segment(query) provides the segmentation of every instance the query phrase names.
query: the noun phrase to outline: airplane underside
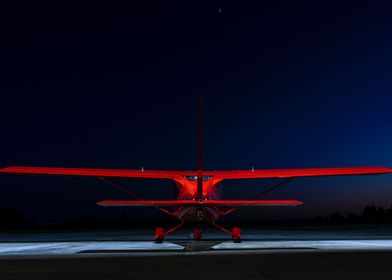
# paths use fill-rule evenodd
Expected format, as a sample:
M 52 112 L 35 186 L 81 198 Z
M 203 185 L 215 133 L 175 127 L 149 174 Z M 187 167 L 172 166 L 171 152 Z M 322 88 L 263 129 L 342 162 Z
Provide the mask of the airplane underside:
M 227 213 L 223 211 L 217 207 L 195 206 L 191 207 L 180 207 L 171 213 L 171 215 L 177 218 L 180 222 L 179 224 L 170 229 L 166 230 L 160 226 L 155 229 L 155 239 L 158 243 L 162 242 L 166 235 L 167 235 L 182 227 L 186 223 L 194 225 L 193 234 L 194 240 L 200 240 L 202 237 L 202 233 L 201 226 L 204 224 L 210 224 L 222 231 L 230 235 L 235 242 L 239 242 L 241 238 L 241 231 L 239 227 L 234 227 L 233 229 L 229 230 L 217 224 L 216 225 L 216 221 Z
M 181 227 L 186 223 L 195 225 L 193 232 L 193 236 L 195 240 L 201 239 L 201 231 L 200 226 L 203 224 L 209 224 L 230 235 L 235 242 L 239 242 L 241 238 L 241 230 L 239 227 L 235 227 L 229 230 L 217 224 L 216 221 L 222 217 L 237 210 L 238 207 L 245 206 L 294 206 L 301 205 L 302 202 L 295 200 L 207 200 L 207 199 L 199 201 L 194 200 L 159 200 L 155 201 L 141 200 L 123 200 L 119 201 L 113 200 L 107 200 L 96 203 L 99 205 L 106 207 L 152 206 L 178 219 L 179 223 L 172 228 L 166 230 L 161 227 L 157 227 L 154 234 L 156 242 L 162 242 L 165 237 Z M 165 208 L 168 206 L 176 206 L 171 212 Z M 223 207 L 228 209 L 224 210 Z

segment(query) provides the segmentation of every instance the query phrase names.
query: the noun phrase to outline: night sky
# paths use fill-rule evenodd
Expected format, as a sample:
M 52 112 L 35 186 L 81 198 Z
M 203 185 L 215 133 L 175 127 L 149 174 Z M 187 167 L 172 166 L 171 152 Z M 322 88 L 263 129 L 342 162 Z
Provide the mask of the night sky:
M 0 7 L 0 38 L 0 166 L 19 165 L 114 168 L 191 170 L 196 168 L 197 106 L 202 95 L 205 100 L 205 168 L 211 170 L 316 167 L 365 166 L 392 166 L 392 5 L 385 1 L 205 1 L 130 1 L 125 5 L 97 2 L 75 5 L 56 2 L 39 6 L 28 3 Z M 94 203 L 103 199 L 128 199 L 125 195 L 94 178 L 2 175 L 0 179 L 0 205 L 22 209 L 30 216 L 45 219 L 60 219 L 64 217 L 117 215 L 122 210 L 101 208 Z M 337 212 L 358 212 L 369 203 L 388 206 L 392 203 L 392 175 L 300 179 L 264 198 L 304 200 L 305 204 L 296 208 L 238 211 L 236 217 L 311 217 Z M 173 198 L 174 182 L 163 180 L 112 179 L 124 184 L 144 198 Z M 248 198 L 279 180 L 236 180 L 223 182 L 224 198 Z M 154 209 L 128 209 L 132 217 L 151 217 L 162 215 Z

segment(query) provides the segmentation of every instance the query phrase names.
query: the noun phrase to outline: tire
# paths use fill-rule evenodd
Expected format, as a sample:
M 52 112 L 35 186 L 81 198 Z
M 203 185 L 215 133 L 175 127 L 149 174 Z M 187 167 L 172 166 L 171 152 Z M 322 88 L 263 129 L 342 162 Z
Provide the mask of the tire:
M 233 228 L 232 229 L 232 233 L 231 231 L 232 238 L 234 242 L 241 242 L 241 229 L 239 227 L 235 227 Z
M 202 237 L 202 233 L 200 228 L 199 227 L 195 227 L 193 231 L 193 236 L 194 240 L 200 240 Z
M 155 230 L 155 239 L 156 243 L 162 243 L 163 240 L 165 236 L 165 233 L 164 228 L 160 227 L 157 227 Z

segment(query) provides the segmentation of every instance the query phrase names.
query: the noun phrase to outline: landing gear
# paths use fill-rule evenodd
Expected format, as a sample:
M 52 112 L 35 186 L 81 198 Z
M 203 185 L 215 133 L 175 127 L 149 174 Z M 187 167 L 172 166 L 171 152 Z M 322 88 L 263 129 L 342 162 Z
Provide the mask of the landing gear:
M 233 241 L 237 243 L 240 242 L 241 242 L 241 229 L 238 227 L 233 227 L 231 231 L 228 230 L 218 225 L 214 222 L 211 224 L 220 230 L 228 234 L 232 237 Z
M 156 243 L 162 243 L 163 240 L 165 236 L 165 233 L 164 228 L 160 227 L 157 227 L 155 230 L 155 239 Z
M 233 241 L 237 243 L 241 242 L 241 229 L 239 227 L 236 227 L 232 228 L 231 234 Z
M 155 230 L 155 239 L 156 243 L 162 243 L 163 240 L 165 236 L 171 233 L 177 229 L 183 226 L 184 222 L 183 220 L 181 223 L 166 231 L 165 231 L 163 227 L 157 227 Z
M 202 236 L 202 233 L 200 228 L 199 227 L 195 227 L 193 231 L 193 236 L 194 240 L 200 240 Z

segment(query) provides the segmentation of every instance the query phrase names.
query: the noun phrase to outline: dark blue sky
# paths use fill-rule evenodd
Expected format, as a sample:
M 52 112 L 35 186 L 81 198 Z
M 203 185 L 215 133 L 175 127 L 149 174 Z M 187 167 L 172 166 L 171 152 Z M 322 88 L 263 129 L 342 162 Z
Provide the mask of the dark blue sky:
M 117 5 L 96 2 L 75 6 L 65 4 L 2 6 L 0 48 L 0 115 L 1 121 L 0 166 L 27 165 L 122 168 L 170 169 L 189 170 L 196 167 L 196 111 L 200 97 L 205 96 L 205 169 L 233 169 L 348 166 L 379 165 L 392 167 L 392 54 L 392 21 L 389 16 L 392 6 L 386 1 L 327 1 L 258 1 L 245 3 L 241 1 L 187 1 L 153 2 L 143 1 L 137 4 Z M 110 215 L 118 210 L 101 209 L 93 203 L 101 199 L 126 198 L 121 194 L 93 178 L 38 177 L 2 175 L 0 179 L 0 205 L 20 208 L 33 216 L 49 218 L 84 215 Z M 305 205 L 294 209 L 275 211 L 276 215 L 298 217 L 330 213 L 334 211 L 359 211 L 363 205 L 371 203 L 388 205 L 392 204 L 392 175 L 379 176 L 300 179 L 269 197 L 304 200 Z M 132 190 L 147 198 L 171 197 L 173 185 L 166 181 L 126 180 Z M 275 181 L 244 180 L 228 182 L 223 185 L 225 197 L 247 198 Z M 134 215 L 155 215 L 155 211 L 129 210 Z M 258 210 L 257 215 L 274 214 Z

